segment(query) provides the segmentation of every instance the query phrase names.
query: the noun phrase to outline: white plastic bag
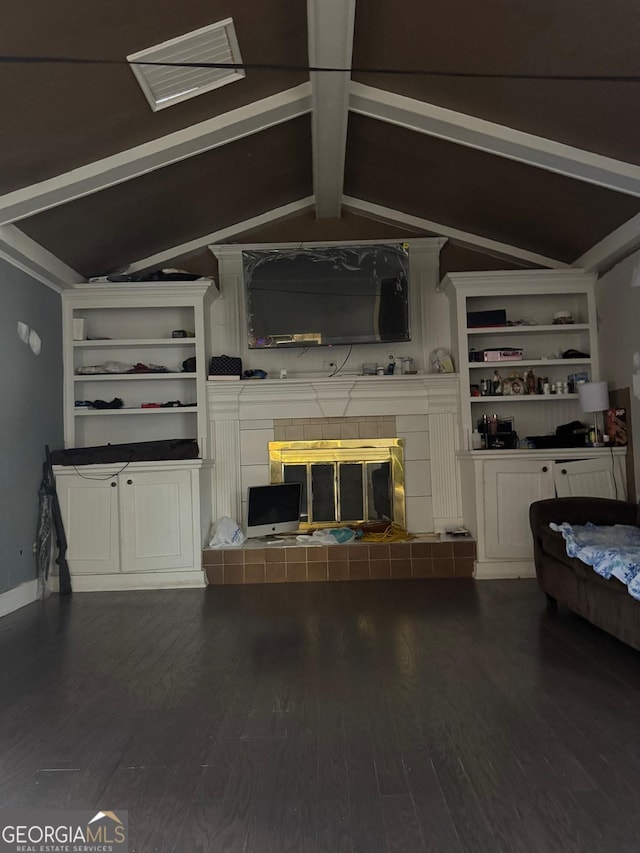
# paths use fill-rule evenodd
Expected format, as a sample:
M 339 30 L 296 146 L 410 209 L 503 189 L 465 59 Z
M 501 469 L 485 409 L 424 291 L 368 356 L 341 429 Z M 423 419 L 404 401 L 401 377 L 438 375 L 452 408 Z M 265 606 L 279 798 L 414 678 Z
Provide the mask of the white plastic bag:
M 431 371 L 437 373 L 453 373 L 455 370 L 452 358 L 448 350 L 442 348 L 438 348 L 430 353 L 429 359 Z
M 239 547 L 244 543 L 246 536 L 238 524 L 230 517 L 223 516 L 213 523 L 211 533 L 209 544 L 209 548 L 218 548 Z
M 326 528 L 313 531 L 310 538 L 322 545 L 346 544 L 352 541 L 356 538 L 354 531 L 346 527 L 340 528 Z

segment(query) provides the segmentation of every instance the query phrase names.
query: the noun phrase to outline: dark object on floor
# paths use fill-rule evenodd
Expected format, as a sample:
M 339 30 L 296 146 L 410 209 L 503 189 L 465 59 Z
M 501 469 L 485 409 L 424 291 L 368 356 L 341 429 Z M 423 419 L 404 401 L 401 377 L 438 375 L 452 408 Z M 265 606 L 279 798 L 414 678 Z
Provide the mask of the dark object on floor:
M 67 542 L 58 499 L 49 446 L 45 444 L 45 461 L 43 465 L 43 477 L 41 485 L 41 507 L 50 513 L 50 524 L 55 534 L 58 553 L 56 560 L 59 567 L 59 594 L 63 596 L 70 595 L 72 591 L 69 566 L 66 558 Z M 42 590 L 48 585 L 49 566 L 44 564 L 41 568 L 43 575 L 40 586 Z M 44 519 L 39 519 L 39 528 L 42 523 L 43 541 L 50 543 L 50 531 L 48 535 L 45 529 L 46 523 Z M 38 554 L 48 562 L 49 554 Z M 48 500 L 42 500 L 45 496 Z
M 52 463 L 62 465 L 79 465 L 121 462 L 156 461 L 199 458 L 198 442 L 194 439 L 170 439 L 164 440 L 67 449 L 54 451 L 51 454 Z
M 640 526 L 639 509 L 635 503 L 592 497 L 570 497 L 549 499 L 535 502 L 530 506 L 530 523 L 534 541 L 534 554 L 536 573 L 541 587 L 547 596 L 577 613 L 604 630 L 640 651 L 640 602 L 629 594 L 626 586 L 615 578 L 605 579 L 583 562 L 567 555 L 565 542 L 561 533 L 551 530 L 549 522 L 583 525 L 589 522 L 598 525 L 626 524 Z

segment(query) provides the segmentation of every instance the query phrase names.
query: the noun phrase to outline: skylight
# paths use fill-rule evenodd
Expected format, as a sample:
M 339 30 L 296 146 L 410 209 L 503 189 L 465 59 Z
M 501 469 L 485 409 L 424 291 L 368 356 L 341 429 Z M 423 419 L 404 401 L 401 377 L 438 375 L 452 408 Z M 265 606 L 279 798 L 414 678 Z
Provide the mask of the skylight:
M 128 62 L 173 63 L 169 64 L 132 64 L 131 67 L 152 109 L 156 111 L 243 78 L 246 72 L 240 68 L 199 67 L 201 63 L 232 64 L 240 65 L 242 61 L 232 17 L 127 56 Z M 189 65 L 178 65 L 174 63 L 189 63 Z

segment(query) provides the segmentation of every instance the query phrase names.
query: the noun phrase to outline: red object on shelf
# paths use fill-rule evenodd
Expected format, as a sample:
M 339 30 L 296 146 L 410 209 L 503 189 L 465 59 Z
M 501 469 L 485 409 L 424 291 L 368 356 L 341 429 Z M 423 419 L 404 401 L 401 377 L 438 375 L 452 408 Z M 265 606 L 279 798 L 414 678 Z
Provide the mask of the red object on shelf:
M 607 410 L 606 415 L 606 431 L 611 445 L 618 446 L 626 446 L 628 441 L 627 428 L 626 409 L 622 407 L 615 407 Z

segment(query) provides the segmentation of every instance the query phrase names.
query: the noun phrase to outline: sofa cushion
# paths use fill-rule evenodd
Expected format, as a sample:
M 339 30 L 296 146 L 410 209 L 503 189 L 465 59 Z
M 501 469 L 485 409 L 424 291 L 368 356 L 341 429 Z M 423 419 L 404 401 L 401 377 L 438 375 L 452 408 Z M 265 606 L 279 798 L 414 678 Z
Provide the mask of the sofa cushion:
M 548 528 L 542 532 L 542 549 L 545 554 L 554 558 L 575 571 L 577 575 L 589 581 L 600 585 L 604 585 L 617 592 L 628 594 L 626 586 L 615 578 L 607 579 L 598 574 L 594 569 L 576 558 L 569 557 L 566 550 L 566 543 L 561 533 Z

